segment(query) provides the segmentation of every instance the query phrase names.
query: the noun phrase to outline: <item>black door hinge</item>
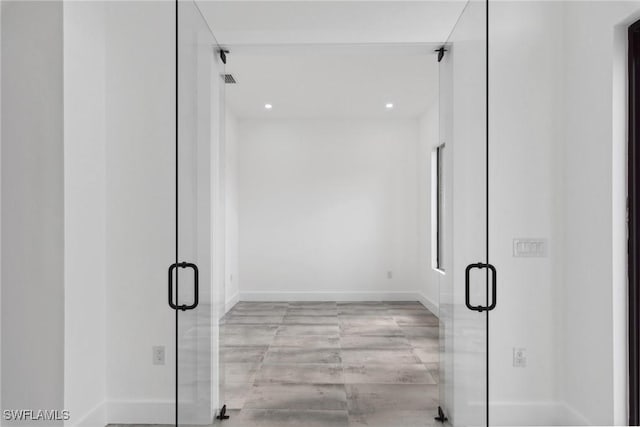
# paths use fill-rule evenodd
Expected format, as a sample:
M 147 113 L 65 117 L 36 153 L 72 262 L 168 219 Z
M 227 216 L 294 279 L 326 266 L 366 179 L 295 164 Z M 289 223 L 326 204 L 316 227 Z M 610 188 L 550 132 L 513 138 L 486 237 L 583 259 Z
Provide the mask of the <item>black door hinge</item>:
M 227 62 L 227 56 L 225 55 L 229 53 L 229 51 L 228 50 L 220 49 L 219 52 L 220 58 L 225 66 Z
M 438 416 L 436 417 L 435 418 L 436 421 L 443 423 L 448 421 L 448 419 L 445 415 L 444 412 L 440 406 L 438 408 Z
M 221 420 L 225 420 L 230 418 L 229 415 L 226 415 L 226 403 L 221 409 L 219 415 L 215 417 L 217 418 L 215 419 Z
M 437 61 L 440 62 L 443 58 L 446 51 L 447 53 L 447 49 L 443 46 L 438 49 L 437 49 L 434 51 L 439 53 L 438 54 Z

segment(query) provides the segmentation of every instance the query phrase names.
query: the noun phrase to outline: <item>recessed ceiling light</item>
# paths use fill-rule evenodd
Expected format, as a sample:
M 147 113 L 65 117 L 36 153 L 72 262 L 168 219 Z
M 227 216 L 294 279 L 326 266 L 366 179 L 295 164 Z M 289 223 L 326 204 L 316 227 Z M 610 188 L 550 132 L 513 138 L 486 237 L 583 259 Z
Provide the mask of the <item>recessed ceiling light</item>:
M 272 104 L 268 104 L 268 103 L 264 105 L 265 109 L 269 110 L 272 109 L 273 105 L 272 107 Z
M 386 103 L 385 107 L 388 109 L 393 109 L 394 105 L 393 103 Z

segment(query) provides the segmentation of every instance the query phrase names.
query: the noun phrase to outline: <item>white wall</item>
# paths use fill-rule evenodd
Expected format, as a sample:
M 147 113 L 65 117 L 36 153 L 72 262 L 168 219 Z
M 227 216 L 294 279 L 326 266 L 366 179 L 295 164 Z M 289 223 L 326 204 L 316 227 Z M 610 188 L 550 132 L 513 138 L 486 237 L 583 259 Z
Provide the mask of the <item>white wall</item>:
M 106 253 L 106 174 L 105 141 L 106 137 L 105 92 L 105 36 L 104 31 L 105 7 L 103 2 L 65 2 L 64 7 L 64 106 L 65 256 L 65 329 L 64 406 L 71 414 L 68 425 L 104 426 L 106 422 L 105 414 L 106 370 L 106 309 L 105 305 Z
M 418 246 L 417 265 L 417 277 L 419 289 L 425 298 L 424 302 L 426 306 L 437 314 L 439 302 L 439 288 L 442 274 L 435 270 L 432 261 L 432 223 L 433 219 L 432 214 L 432 154 L 435 148 L 441 144 L 439 133 L 439 106 L 436 101 L 419 119 L 419 140 L 416 160 L 418 165 L 417 178 L 417 193 L 418 215 L 417 222 L 418 226 L 417 235 Z
M 225 181 L 225 207 L 226 211 L 225 218 L 225 225 L 226 229 L 225 236 L 225 259 L 226 265 L 225 270 L 226 274 L 225 283 L 225 312 L 229 310 L 239 299 L 239 286 L 240 280 L 238 255 L 239 251 L 238 236 L 239 238 L 238 209 L 238 168 L 239 164 L 238 153 L 238 120 L 228 108 L 225 113 L 226 122 L 225 127 L 225 172 L 226 176 Z
M 2 400 L 2 408 L 63 408 L 64 367 L 64 233 L 63 118 L 63 52 L 62 3 L 48 2 L 2 2 L 2 207 Z M 42 425 L 60 425 L 46 422 Z
M 3 261 L 2 254 L 2 181 L 2 149 L 0 148 L 0 331 L 2 331 L 2 277 L 2 265 Z M 2 83 L 2 60 L 1 47 L 0 49 L 0 147 L 2 146 Z M 2 340 L 0 337 L 0 378 L 2 377 Z M 0 4 L 0 39 L 2 36 L 2 7 Z M 3 387 L 0 379 L 0 408 L 2 406 L 2 391 Z
M 566 254 L 564 278 L 564 360 L 561 368 L 565 376 L 562 392 L 563 398 L 592 424 L 626 424 L 626 232 L 625 228 L 626 164 L 626 26 L 640 17 L 640 2 L 586 2 L 566 3 L 564 23 L 566 56 L 563 83 L 565 91 L 564 164 L 564 190 L 566 197 L 564 220 Z M 615 28 L 619 24 L 625 24 L 619 29 L 617 40 Z
M 490 343 L 492 420 L 498 424 L 539 423 L 543 425 L 568 422 L 568 410 L 555 406 L 558 399 L 558 379 L 563 375 L 558 366 L 561 343 L 558 330 L 562 307 L 558 302 L 562 283 L 559 271 L 562 261 L 561 158 L 562 99 L 561 95 L 562 45 L 549 50 L 562 36 L 562 4 L 551 2 L 498 2 L 491 8 L 490 107 L 490 256 L 490 262 L 498 268 L 498 306 L 491 313 Z M 540 258 L 513 258 L 513 241 L 517 238 L 540 238 L 548 241 L 548 256 Z M 527 368 L 517 368 L 513 366 L 513 348 L 527 348 Z
M 62 4 L 58 2 L 2 2 L 2 9 L 2 300 L 2 408 L 41 408 L 62 409 L 64 380 L 64 244 L 63 109 Z
M 626 423 L 626 278 L 625 221 L 626 79 L 625 28 L 614 28 L 621 23 L 631 23 L 640 10 L 639 2 L 496 2 L 492 6 L 491 83 L 491 259 L 499 271 L 498 306 L 491 316 L 491 397 L 493 423 L 620 424 Z M 547 258 L 512 258 L 512 238 L 537 237 L 549 239 Z M 512 368 L 512 347 L 526 347 L 528 359 L 526 368 Z
M 239 180 L 241 299 L 380 299 L 416 297 L 417 217 L 417 164 L 418 120 L 318 120 L 240 120 Z M 392 271 L 392 279 L 387 278 L 387 271 Z
M 160 423 L 171 420 L 174 379 L 174 313 L 167 304 L 167 268 L 174 262 L 175 202 L 174 103 L 174 36 L 173 32 L 174 12 L 173 4 L 165 2 L 112 2 L 107 5 L 106 38 L 106 145 L 106 208 L 107 310 L 106 325 L 108 422 Z M 166 345 L 166 361 L 164 365 L 152 365 L 152 346 Z

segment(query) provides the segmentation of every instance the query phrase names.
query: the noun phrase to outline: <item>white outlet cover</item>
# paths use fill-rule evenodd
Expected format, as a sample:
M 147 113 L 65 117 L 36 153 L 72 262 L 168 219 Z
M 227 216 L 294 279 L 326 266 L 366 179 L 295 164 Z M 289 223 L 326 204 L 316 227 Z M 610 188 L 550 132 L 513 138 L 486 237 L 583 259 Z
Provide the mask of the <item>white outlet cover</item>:
M 522 368 L 526 367 L 527 361 L 527 355 L 526 348 L 515 348 L 514 346 L 513 351 L 513 366 L 515 367 Z
M 156 365 L 164 365 L 165 363 L 165 347 L 163 346 L 153 346 L 152 349 L 152 356 L 153 364 Z

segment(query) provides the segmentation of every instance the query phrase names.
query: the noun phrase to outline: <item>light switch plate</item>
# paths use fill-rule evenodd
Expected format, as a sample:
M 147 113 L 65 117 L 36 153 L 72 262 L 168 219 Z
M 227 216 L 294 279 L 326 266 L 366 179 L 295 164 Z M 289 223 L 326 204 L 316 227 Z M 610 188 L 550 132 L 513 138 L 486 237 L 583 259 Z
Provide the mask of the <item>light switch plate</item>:
M 547 239 L 541 238 L 517 238 L 513 240 L 513 257 L 547 257 L 548 243 Z

